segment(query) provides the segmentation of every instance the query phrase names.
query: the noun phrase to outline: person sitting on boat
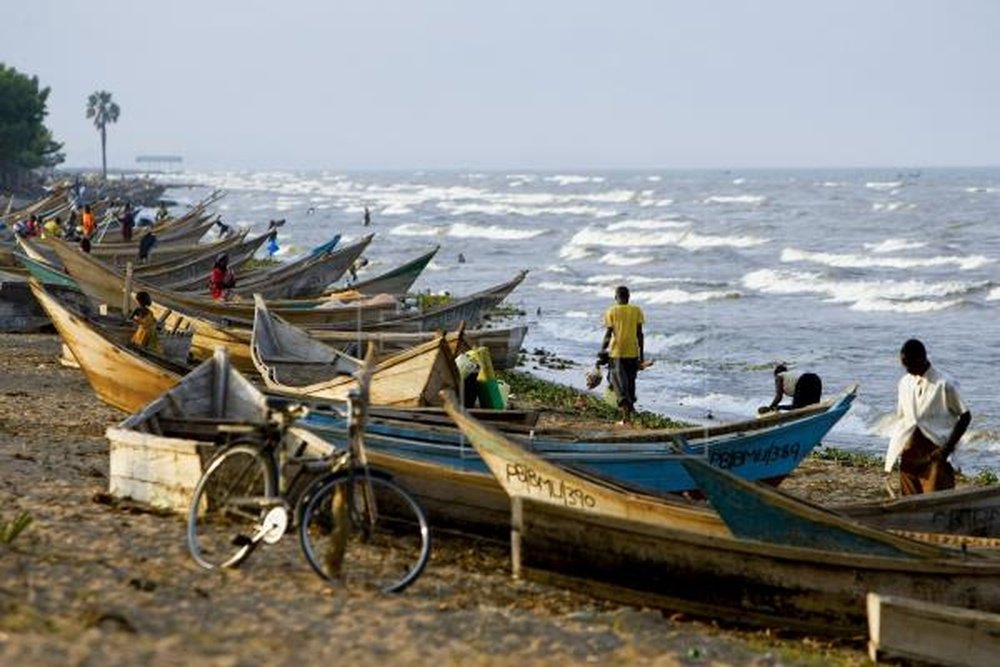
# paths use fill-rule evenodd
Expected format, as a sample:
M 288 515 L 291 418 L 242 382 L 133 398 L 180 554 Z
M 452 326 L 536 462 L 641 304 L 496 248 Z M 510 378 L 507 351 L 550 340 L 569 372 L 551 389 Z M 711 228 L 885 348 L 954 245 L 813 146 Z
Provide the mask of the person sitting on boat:
M 149 294 L 143 290 L 136 294 L 137 306 L 130 315 L 130 320 L 136 323 L 136 328 L 130 341 L 131 345 L 138 348 L 160 353 L 161 349 L 157 332 L 157 321 L 150 307 L 152 302 Z
M 228 268 L 228 253 L 222 253 L 217 258 L 210 275 L 209 280 L 209 288 L 213 299 L 218 300 L 226 300 L 230 297 L 231 291 L 236 285 L 236 279 L 234 273 Z
M 612 386 L 617 395 L 618 405 L 622 412 L 622 424 L 631 424 L 636 398 L 635 382 L 638 371 L 644 366 L 644 339 L 642 326 L 644 322 L 644 314 L 640 308 L 629 303 L 630 293 L 626 286 L 618 286 L 615 291 L 616 304 L 610 307 L 604 315 L 604 324 L 606 328 L 599 357 L 608 350 L 610 343 L 610 361 Z
M 62 237 L 63 231 L 60 216 L 56 216 L 46 221 L 43 226 L 44 236 L 52 238 L 57 238 Z
M 775 395 L 770 405 L 759 408 L 757 413 L 762 414 L 778 410 L 791 410 L 819 403 L 821 399 L 822 389 L 822 380 L 817 374 L 810 372 L 801 373 L 790 371 L 785 364 L 778 364 L 774 370 L 774 379 Z M 779 405 L 786 395 L 792 399 L 791 404 Z
M 931 366 L 924 344 L 916 339 L 908 339 L 900 349 L 900 361 L 906 372 L 898 383 L 896 422 L 887 450 L 884 470 L 889 474 L 898 459 L 902 495 L 911 495 L 955 488 L 955 472 L 948 460 L 971 423 L 971 413 L 959 394 L 958 384 Z

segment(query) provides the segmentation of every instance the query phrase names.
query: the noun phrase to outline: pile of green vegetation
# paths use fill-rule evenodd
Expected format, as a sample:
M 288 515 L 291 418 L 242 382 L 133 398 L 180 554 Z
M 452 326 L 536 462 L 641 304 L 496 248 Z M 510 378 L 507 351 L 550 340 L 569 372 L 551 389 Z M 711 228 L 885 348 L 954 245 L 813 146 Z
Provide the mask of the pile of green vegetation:
M 621 418 L 618 409 L 595 396 L 572 387 L 544 380 L 520 371 L 501 371 L 497 373 L 498 378 L 506 382 L 520 404 L 533 406 L 541 409 L 569 413 L 585 418 L 614 422 Z M 634 419 L 634 427 L 649 429 L 681 428 L 691 425 L 672 420 L 662 415 L 646 411 L 637 412 Z
M 421 311 L 442 305 L 446 305 L 452 301 L 452 296 L 446 292 L 441 294 L 423 293 L 419 293 L 417 296 L 417 305 Z

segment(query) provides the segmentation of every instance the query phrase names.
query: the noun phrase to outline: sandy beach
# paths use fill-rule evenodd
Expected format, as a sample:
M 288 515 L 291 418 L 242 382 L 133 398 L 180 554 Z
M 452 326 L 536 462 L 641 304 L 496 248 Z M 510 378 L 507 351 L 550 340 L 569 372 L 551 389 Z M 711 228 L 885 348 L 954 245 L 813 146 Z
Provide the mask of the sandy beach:
M 864 640 L 858 637 L 832 642 L 772 632 L 717 626 L 705 620 L 607 603 L 553 588 L 511 580 L 506 546 L 452 535 L 437 535 L 431 562 L 420 580 L 402 595 L 379 595 L 329 588 L 310 572 L 292 538 L 257 552 L 239 569 L 213 574 L 197 568 L 186 552 L 182 519 L 107 498 L 108 456 L 104 428 L 126 416 L 96 400 L 80 371 L 59 365 L 57 335 L 0 335 L 0 521 L 8 521 L 24 510 L 33 522 L 11 545 L 0 547 L 0 665 L 145 665 L 452 664 L 474 665 L 553 664 L 864 664 Z M 811 458 L 787 485 L 817 499 L 876 497 L 882 492 L 879 472 Z

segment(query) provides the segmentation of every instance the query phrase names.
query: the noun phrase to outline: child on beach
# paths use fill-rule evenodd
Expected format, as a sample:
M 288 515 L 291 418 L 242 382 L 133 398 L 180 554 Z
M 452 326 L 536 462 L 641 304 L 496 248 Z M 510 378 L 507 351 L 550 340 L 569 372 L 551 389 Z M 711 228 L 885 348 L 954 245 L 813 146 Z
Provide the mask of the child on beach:
M 141 291 L 136 294 L 137 306 L 130 315 L 130 319 L 136 323 L 136 329 L 130 341 L 134 347 L 160 353 L 161 351 L 157 333 L 157 322 L 150 308 L 151 304 L 151 297 L 147 292 Z

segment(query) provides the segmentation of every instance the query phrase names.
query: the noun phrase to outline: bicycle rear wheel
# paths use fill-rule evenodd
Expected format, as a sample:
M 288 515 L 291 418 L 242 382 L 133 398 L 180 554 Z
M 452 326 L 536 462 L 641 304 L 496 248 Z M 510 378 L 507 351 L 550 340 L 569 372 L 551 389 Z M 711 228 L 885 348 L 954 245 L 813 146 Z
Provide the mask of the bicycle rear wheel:
M 276 487 L 274 465 L 255 445 L 239 444 L 226 448 L 211 461 L 196 486 L 188 515 L 187 540 L 190 553 L 198 564 L 208 569 L 236 566 L 248 556 L 257 543 L 253 539 L 262 524 L 262 519 L 268 509 L 264 500 L 275 496 Z
M 405 490 L 390 480 L 374 476 L 366 478 L 363 474 L 340 473 L 319 481 L 307 496 L 299 526 L 300 542 L 304 556 L 317 574 L 328 582 L 376 589 L 386 592 L 398 592 L 413 583 L 423 570 L 429 557 L 431 542 L 429 527 L 423 511 L 415 499 Z M 368 479 L 371 484 L 373 507 L 367 505 L 365 489 Z

